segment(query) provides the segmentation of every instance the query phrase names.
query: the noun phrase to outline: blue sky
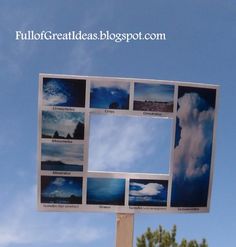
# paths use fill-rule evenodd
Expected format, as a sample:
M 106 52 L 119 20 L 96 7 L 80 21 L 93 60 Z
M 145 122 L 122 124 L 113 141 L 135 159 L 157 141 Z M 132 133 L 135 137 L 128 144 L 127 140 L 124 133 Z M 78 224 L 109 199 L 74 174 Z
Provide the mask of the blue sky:
M 58 144 L 52 143 L 54 144 L 48 143 L 42 143 L 42 161 L 62 161 L 67 164 L 75 164 L 82 163 L 79 161 L 83 161 L 83 144 L 72 144 L 68 145 L 62 144 Z
M 78 112 L 69 112 L 49 111 L 43 111 L 42 116 L 42 134 L 48 135 L 52 137 L 56 130 L 57 132 L 58 130 L 59 135 L 65 137 L 66 137 L 69 133 L 72 137 L 78 123 L 79 122 L 83 123 L 84 121 L 84 113 Z
M 98 114 L 91 114 L 90 121 L 89 159 L 89 170 L 96 171 L 137 172 L 156 173 L 167 174 L 169 171 L 172 125 L 172 121 L 168 119 L 152 118 L 143 117 L 117 116 Z
M 236 222 L 235 209 L 236 199 L 234 195 L 236 170 L 235 161 L 235 92 L 236 88 L 235 79 L 236 49 L 235 45 L 236 33 L 236 9 L 234 0 L 199 1 L 195 2 L 183 0 L 177 2 L 169 0 L 163 1 L 151 0 L 147 2 L 127 1 L 71 1 L 51 0 L 34 1 L 0 0 L 0 52 L 1 80 L 0 101 L 1 105 L 0 138 L 0 151 L 2 174 L 0 181 L 0 246 L 14 247 L 22 246 L 45 247 L 55 245 L 62 247 L 87 246 L 111 247 L 115 240 L 115 214 L 91 213 L 44 213 L 36 211 L 36 185 L 37 109 L 38 77 L 39 72 L 105 76 L 114 76 L 215 83 L 220 84 L 219 113 L 217 126 L 217 142 L 211 206 L 210 214 L 135 214 L 134 238 L 144 232 L 148 226 L 155 228 L 160 224 L 169 229 L 176 223 L 178 228 L 177 238 L 197 239 L 206 238 L 211 246 L 236 246 L 235 234 Z M 159 42 L 149 42 L 145 41 L 128 43 L 98 42 L 53 42 L 15 42 L 15 30 L 29 30 L 39 31 L 43 29 L 57 31 L 83 30 L 89 32 L 101 30 L 109 30 L 113 32 L 166 32 L 167 40 Z
M 59 197 L 60 198 L 68 198 L 72 195 L 80 197 L 82 196 L 82 179 L 77 177 L 67 177 L 43 176 L 41 177 L 41 181 L 42 191 L 41 196 L 49 198 Z
M 90 177 L 88 178 L 87 187 L 87 204 L 91 204 L 120 205 L 124 205 L 125 195 L 125 179 L 113 178 L 104 178 L 102 177 L 98 178 L 94 177 Z
M 43 82 L 43 105 L 48 106 L 63 106 L 80 107 L 84 107 L 85 105 L 85 80 L 72 80 L 68 79 L 64 80 L 57 79 L 45 78 Z
M 175 143 L 173 167 L 173 179 L 171 201 L 171 205 L 180 206 L 203 206 L 207 205 L 208 190 L 209 188 L 210 168 L 212 157 L 212 149 L 213 133 L 215 106 L 216 90 L 210 89 L 204 89 L 185 87 L 179 87 L 178 96 L 178 105 Z M 210 104 L 211 100 L 214 102 L 212 106 Z M 194 133 L 194 139 L 192 137 Z
M 110 108 L 111 104 L 114 103 L 118 104 L 118 109 L 128 109 L 129 105 L 129 94 L 130 84 L 128 83 L 119 83 L 111 81 L 105 81 L 107 82 L 99 81 L 91 81 L 90 100 L 90 107 L 93 108 L 103 108 L 107 109 Z M 119 86 L 116 85 L 118 84 Z
M 155 206 L 153 205 L 160 206 L 166 206 L 167 204 L 167 193 L 168 181 L 166 180 L 161 181 L 159 180 L 153 180 L 147 179 L 149 180 L 139 179 L 131 179 L 129 185 L 129 205 L 136 205 L 138 206 L 143 205 L 147 206 L 150 205 Z
M 166 85 L 156 85 L 140 83 L 135 83 L 134 100 L 138 100 L 143 101 L 147 100 L 150 101 L 169 102 L 169 101 L 173 102 L 174 98 L 174 86 Z

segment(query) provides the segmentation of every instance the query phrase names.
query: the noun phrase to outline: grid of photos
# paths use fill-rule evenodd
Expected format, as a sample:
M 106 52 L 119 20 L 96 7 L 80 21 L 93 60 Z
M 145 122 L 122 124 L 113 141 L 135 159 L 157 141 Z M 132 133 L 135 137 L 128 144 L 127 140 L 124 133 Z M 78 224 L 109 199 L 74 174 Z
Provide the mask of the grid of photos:
M 54 175 L 62 175 L 73 174 L 76 172 L 81 173 L 84 169 L 84 156 L 85 146 L 84 142 L 85 124 L 85 107 L 86 85 L 86 80 L 82 79 L 59 78 L 47 76 L 41 78 L 39 101 L 40 103 L 39 107 L 40 131 L 39 129 L 40 137 L 39 147 L 40 151 L 40 172 L 48 176 L 42 176 L 40 181 L 41 187 L 41 203 L 50 203 L 65 204 L 66 198 L 60 198 L 70 194 L 68 187 L 73 191 L 72 186 L 68 186 L 73 184 L 80 188 L 80 199 L 77 198 L 77 192 L 71 194 L 71 198 L 67 200 L 67 203 L 75 204 L 75 202 L 79 202 L 81 205 L 82 187 L 82 177 L 80 176 L 76 183 L 76 177 L 70 177 L 69 181 L 65 176 L 60 178 Z M 53 188 L 56 190 L 50 192 L 50 196 L 47 192 Z M 65 183 L 60 183 L 57 181 L 65 181 Z
M 217 86 L 212 85 L 139 79 L 130 79 L 41 74 L 39 78 L 39 118 L 38 149 L 38 209 L 44 211 L 94 211 L 124 213 L 147 212 L 209 212 L 209 197 L 211 192 L 213 169 L 213 161 L 215 133 L 215 122 L 217 107 Z M 162 150 L 158 153 L 160 142 L 160 132 L 163 138 L 162 142 L 171 150 Z M 121 149 L 117 148 L 121 144 Z

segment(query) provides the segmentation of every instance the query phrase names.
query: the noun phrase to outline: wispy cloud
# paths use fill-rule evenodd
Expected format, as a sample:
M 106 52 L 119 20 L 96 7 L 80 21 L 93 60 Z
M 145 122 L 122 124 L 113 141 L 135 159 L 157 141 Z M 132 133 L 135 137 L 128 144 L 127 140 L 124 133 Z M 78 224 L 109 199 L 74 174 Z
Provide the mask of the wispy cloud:
M 94 57 L 102 51 L 106 52 L 115 48 L 109 42 L 97 41 L 78 41 L 72 48 L 70 53 L 69 53 L 67 61 L 65 65 L 65 69 L 67 73 L 83 75 L 91 74 L 91 72 L 95 69 L 96 65 L 94 62 L 95 61 Z M 104 21 L 105 16 L 108 23 L 112 19 L 115 9 L 113 0 L 102 4 L 101 2 L 93 8 L 88 9 L 84 14 L 83 21 L 82 19 L 78 28 L 88 33 L 98 32 L 101 30 L 97 29 L 100 23 Z M 96 42 L 96 45 L 93 44 Z
M 91 218 L 88 216 L 86 217 L 80 216 L 78 221 L 72 220 L 74 218 L 73 213 L 66 215 L 62 213 L 47 213 L 37 212 L 35 208 L 35 200 L 36 188 L 34 187 L 29 189 L 23 194 L 18 194 L 14 200 L 8 201 L 8 205 L 0 213 L 1 218 L 0 231 L 0 246 L 5 247 L 9 246 L 12 244 L 33 244 L 37 243 L 44 244 L 56 244 L 68 243 L 85 244 L 89 243 L 93 245 L 93 242 L 103 238 L 106 236 L 108 230 L 103 227 L 92 224 Z
M 42 161 L 56 161 L 60 160 L 64 162 L 64 163 L 73 164 L 78 164 L 78 162 L 83 160 L 83 145 L 81 144 L 66 144 L 68 145 L 62 144 L 58 144 L 52 143 L 54 144 L 48 143 L 42 143 Z
M 129 94 L 130 86 L 130 84 L 126 82 L 110 81 L 106 81 L 98 80 L 100 81 L 96 80 L 98 81 L 91 81 L 91 89 L 96 88 L 101 88 L 99 87 L 107 88 L 111 90 L 111 88 L 116 88 L 121 89 L 125 91 Z
M 163 155 L 170 142 L 170 123 L 160 119 L 133 117 L 107 116 L 97 115 L 95 114 L 91 116 L 90 136 L 89 161 L 89 169 L 94 170 L 126 171 L 146 172 L 151 170 L 157 171 L 162 166 L 167 167 L 165 163 L 163 164 L 161 160 L 161 157 L 165 156 L 164 161 L 167 155 Z

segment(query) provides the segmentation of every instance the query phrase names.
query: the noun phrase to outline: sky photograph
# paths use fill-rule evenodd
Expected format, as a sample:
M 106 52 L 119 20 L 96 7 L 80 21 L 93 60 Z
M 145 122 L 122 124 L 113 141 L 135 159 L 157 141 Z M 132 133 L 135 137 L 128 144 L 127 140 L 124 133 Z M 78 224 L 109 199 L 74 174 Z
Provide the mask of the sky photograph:
M 115 109 L 129 109 L 129 104 L 130 84 L 125 82 L 120 83 L 116 82 L 104 81 L 92 81 L 91 83 L 90 98 L 90 108 L 94 108 Z
M 211 165 L 212 148 L 213 140 L 213 131 L 215 112 L 214 106 L 215 106 L 216 91 L 212 89 L 201 89 L 192 87 L 180 87 L 178 98 L 178 109 L 177 113 L 175 145 L 174 154 L 173 175 L 171 201 L 171 205 L 174 207 L 203 207 L 207 205 L 208 194 Z M 194 132 L 194 139 L 192 136 Z
M 86 84 L 85 80 L 60 79 L 56 78 L 44 78 L 43 81 L 43 105 L 46 106 L 56 106 L 77 107 L 84 107 L 85 105 L 85 92 Z
M 173 85 L 169 85 L 159 84 L 161 85 L 155 84 L 139 83 L 135 83 L 134 88 L 134 100 L 141 101 L 148 101 L 167 102 L 173 102 L 174 98 L 174 87 Z
M 132 206 L 166 206 L 167 204 L 167 198 L 168 182 L 167 180 L 163 180 L 139 179 L 130 179 L 129 186 L 129 205 Z
M 80 123 L 84 123 L 84 113 L 78 112 L 70 112 L 50 111 L 42 111 L 42 138 L 68 138 L 66 139 L 74 138 L 74 134 L 76 129 L 76 126 Z M 84 139 L 82 138 L 75 138 L 78 139 Z
M 78 177 L 68 177 L 46 176 L 41 176 L 41 202 L 45 203 L 68 204 L 81 204 L 82 202 L 82 178 Z
M 62 119 L 67 128 L 61 128 L 60 121 L 49 111 L 39 118 L 38 111 L 39 73 L 87 76 L 115 77 L 144 79 L 154 79 L 162 81 L 177 81 L 213 84 L 219 85 L 218 105 L 213 106 L 212 93 L 183 88 L 177 97 L 179 102 L 178 111 L 177 135 L 174 140 L 174 155 L 183 161 L 185 169 L 184 174 L 179 168 L 177 158 L 174 173 L 178 176 L 187 178 L 183 188 L 193 189 L 198 193 L 193 181 L 208 179 L 209 159 L 213 160 L 212 171 L 212 189 L 209 193 L 210 209 L 208 213 L 139 213 L 134 216 L 134 247 L 137 238 L 146 231 L 149 226 L 154 231 L 160 224 L 169 231 L 175 223 L 177 227 L 177 241 L 195 239 L 200 242 L 202 238 L 206 239 L 209 247 L 236 246 L 235 232 L 236 222 L 234 191 L 236 187 L 235 145 L 236 131 L 235 97 L 236 87 L 235 77 L 236 54 L 236 11 L 235 0 L 215 1 L 204 0 L 194 1 L 181 0 L 177 1 L 133 1 L 99 0 L 87 1 L 43 0 L 39 1 L 21 0 L 0 0 L 0 64 L 1 68 L 0 113 L 0 164 L 1 168 L 0 187 L 0 247 L 7 247 L 108 247 L 115 246 L 116 230 L 116 213 L 94 212 L 40 212 L 37 207 L 38 164 L 41 166 L 41 154 L 38 156 L 38 130 L 42 128 L 42 133 L 51 136 L 43 141 L 49 143 L 56 130 L 64 139 L 68 134 L 72 137 L 78 121 L 83 121 L 83 116 L 70 114 Z M 144 170 L 152 142 L 158 137 L 150 133 L 152 128 L 161 130 L 158 135 L 159 141 L 169 139 L 166 131 L 148 117 L 146 122 L 120 120 L 116 125 L 109 117 L 105 120 L 94 117 L 91 124 L 105 125 L 110 137 L 121 136 L 121 141 L 117 143 L 111 137 L 111 143 L 103 141 L 92 148 L 93 152 L 89 156 L 91 169 L 96 169 L 97 164 L 103 164 L 103 170 L 125 170 L 131 164 L 135 163 Z M 107 32 L 114 33 L 165 33 L 166 40 L 135 40 L 116 42 L 112 40 L 16 40 L 16 31 L 41 33 L 48 31 L 60 33 L 74 32 L 91 33 Z M 45 201 L 81 202 L 81 189 L 84 181 L 77 178 L 70 180 L 64 175 L 55 175 L 42 178 L 40 182 L 43 190 L 42 196 Z M 45 85 L 45 94 L 40 101 L 46 105 L 67 107 L 78 104 L 67 101 L 68 94 L 74 94 L 76 90 L 65 90 L 63 83 L 47 81 Z M 95 94 L 95 105 L 100 109 L 116 108 L 121 106 L 120 101 L 113 100 L 112 94 L 127 92 L 128 88 L 120 88 L 113 92 L 112 87 Z M 136 195 L 144 193 L 148 190 L 159 191 L 157 184 L 148 186 L 139 180 L 139 185 L 133 188 L 131 193 Z M 43 147 L 43 157 L 55 161 L 52 153 L 69 153 L 69 151 L 55 147 L 53 152 L 50 147 Z M 207 154 L 211 144 L 211 130 L 212 120 L 216 125 L 215 147 L 211 157 Z M 183 107 L 191 112 L 193 108 L 199 121 L 196 126 L 190 125 L 192 114 L 184 115 L 182 111 Z M 184 147 L 190 135 L 196 136 L 196 141 L 189 146 L 194 152 L 191 158 Z M 98 188 L 91 183 L 92 199 L 100 194 Z M 103 97 L 103 93 L 110 95 L 110 101 L 99 104 L 99 97 Z M 178 185 L 173 203 L 178 204 L 178 192 L 182 187 Z M 167 149 L 161 151 L 157 159 L 166 157 Z M 185 206 L 194 201 L 192 196 L 191 201 L 185 200 Z M 201 133 L 208 133 L 206 138 L 200 138 Z M 73 162 L 79 156 L 73 156 L 72 160 L 63 161 Z M 111 150 L 111 144 L 121 146 Z M 196 142 L 203 149 L 194 148 Z M 216 118 L 211 119 L 213 112 L 217 113 Z M 116 156 L 121 157 L 121 163 L 117 162 Z M 205 203 L 205 195 L 200 199 Z M 100 136 L 107 137 L 104 131 Z M 159 153 L 159 147 L 154 152 Z M 73 147 L 70 152 L 75 153 Z M 38 123 L 42 116 L 43 121 Z M 117 133 L 118 129 L 122 134 Z
M 173 85 L 155 84 L 139 83 L 135 83 L 134 86 L 134 97 L 133 108 L 134 110 L 145 111 L 173 112 L 174 102 L 174 91 L 175 87 Z
M 89 177 L 87 180 L 87 204 L 102 205 L 124 205 L 125 195 L 125 179 L 113 178 L 103 178 Z
M 48 143 L 42 143 L 41 148 L 41 166 L 42 170 L 65 170 L 69 171 L 71 170 L 82 171 L 83 167 L 82 162 L 84 158 L 84 148 L 83 144 L 66 144 Z

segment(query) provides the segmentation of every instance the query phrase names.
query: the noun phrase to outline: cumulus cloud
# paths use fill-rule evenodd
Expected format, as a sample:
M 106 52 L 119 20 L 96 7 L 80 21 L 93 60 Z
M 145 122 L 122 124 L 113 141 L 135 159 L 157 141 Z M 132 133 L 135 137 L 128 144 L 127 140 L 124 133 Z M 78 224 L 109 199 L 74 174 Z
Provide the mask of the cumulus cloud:
M 183 176 L 190 179 L 201 176 L 209 172 L 210 161 L 213 130 L 214 112 L 214 108 L 207 108 L 207 104 L 205 100 L 200 97 L 197 93 L 187 93 L 178 100 L 179 108 L 177 114 L 179 121 L 179 125 L 181 129 L 181 133 L 179 142 L 174 151 L 174 176 Z
M 43 97 L 43 101 L 44 105 L 56 105 L 59 103 L 66 103 L 68 99 L 67 95 L 66 94 L 58 85 L 56 81 L 51 80 L 45 85 L 44 83 L 43 90 L 44 90 Z
M 140 197 L 147 196 L 155 196 L 161 193 L 161 192 L 164 188 L 164 186 L 160 184 L 156 183 L 150 183 L 146 184 L 136 183 L 135 182 L 130 184 L 132 186 L 134 186 L 141 189 L 137 190 L 130 190 L 129 194 L 132 196 L 142 196 Z

